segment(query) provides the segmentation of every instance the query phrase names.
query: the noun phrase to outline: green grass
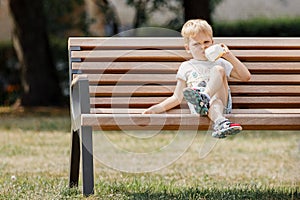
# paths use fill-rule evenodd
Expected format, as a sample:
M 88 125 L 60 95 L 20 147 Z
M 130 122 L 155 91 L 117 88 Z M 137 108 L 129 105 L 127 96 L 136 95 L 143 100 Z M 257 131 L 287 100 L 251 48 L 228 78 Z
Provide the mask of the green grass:
M 192 144 L 184 154 L 169 165 L 164 165 L 161 169 L 148 173 L 127 173 L 112 169 L 95 160 L 95 194 L 87 199 L 222 199 L 300 199 L 300 136 L 298 131 L 283 132 L 279 131 L 274 132 L 246 131 L 239 135 L 219 141 L 208 156 L 200 158 L 199 151 L 203 142 L 212 143 L 213 139 L 205 139 L 205 133 L 199 133 L 195 138 Z M 52 112 L 37 111 L 14 114 L 0 114 L 0 199 L 84 199 L 81 193 L 81 187 L 68 189 L 68 178 L 70 139 L 69 128 L 70 124 L 68 112 Z M 158 151 L 161 147 L 165 146 L 176 137 L 174 132 L 166 132 L 147 138 L 141 139 L 116 132 L 104 134 L 109 140 L 122 149 L 140 152 Z M 159 166 L 172 152 L 166 152 L 163 156 L 148 163 Z M 103 149 L 95 145 L 95 156 L 101 155 Z M 99 133 L 94 133 L 94 140 L 97 145 L 100 141 Z M 106 154 L 113 157 L 116 153 L 107 149 Z

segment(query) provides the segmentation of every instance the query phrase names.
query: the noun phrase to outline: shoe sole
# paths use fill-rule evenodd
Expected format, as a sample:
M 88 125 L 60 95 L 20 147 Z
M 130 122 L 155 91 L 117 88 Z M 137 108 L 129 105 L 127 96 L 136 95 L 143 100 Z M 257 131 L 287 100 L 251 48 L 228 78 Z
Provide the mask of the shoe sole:
M 238 126 L 234 127 L 230 127 L 221 131 L 215 132 L 212 133 L 212 136 L 216 138 L 225 138 L 230 135 L 235 135 L 241 132 L 242 131 L 242 127 Z M 214 134 L 215 133 L 217 134 Z
M 208 109 L 205 105 L 205 104 L 209 104 L 209 99 L 204 95 L 199 94 L 199 93 L 192 89 L 188 88 L 183 92 L 185 100 L 194 105 L 195 105 L 195 108 L 196 112 L 203 116 L 208 114 Z

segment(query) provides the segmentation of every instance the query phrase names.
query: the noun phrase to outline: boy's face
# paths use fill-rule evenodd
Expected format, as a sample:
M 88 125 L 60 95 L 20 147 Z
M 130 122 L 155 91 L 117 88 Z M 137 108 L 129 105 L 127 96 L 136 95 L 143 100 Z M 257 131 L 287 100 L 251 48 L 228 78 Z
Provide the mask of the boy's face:
M 205 49 L 212 45 L 213 44 L 213 40 L 211 36 L 209 34 L 203 33 L 199 33 L 194 37 L 190 37 L 189 39 L 189 43 L 185 45 L 186 50 L 190 52 L 195 60 L 207 60 L 206 56 L 205 55 Z

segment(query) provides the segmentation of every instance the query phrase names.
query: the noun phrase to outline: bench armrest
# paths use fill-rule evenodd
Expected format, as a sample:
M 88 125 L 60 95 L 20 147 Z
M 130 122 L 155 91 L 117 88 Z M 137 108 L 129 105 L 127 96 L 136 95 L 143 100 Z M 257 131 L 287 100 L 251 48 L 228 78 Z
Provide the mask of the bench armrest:
M 77 75 L 77 77 L 73 79 L 71 83 L 71 87 L 73 87 L 76 83 L 77 85 L 79 81 L 83 81 L 88 80 L 88 79 L 87 75 Z
M 70 101 L 71 117 L 72 129 L 75 130 L 79 129 L 79 128 L 81 124 L 81 114 L 86 114 L 90 113 L 90 108 L 89 87 L 89 81 L 86 75 L 79 75 L 71 82 L 70 89 Z

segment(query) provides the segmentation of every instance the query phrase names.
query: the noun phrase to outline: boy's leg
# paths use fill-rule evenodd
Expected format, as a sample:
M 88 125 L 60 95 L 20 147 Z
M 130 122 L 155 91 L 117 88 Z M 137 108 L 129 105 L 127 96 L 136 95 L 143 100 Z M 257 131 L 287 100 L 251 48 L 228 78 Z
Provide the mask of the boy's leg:
M 220 99 L 216 99 L 214 98 L 209 110 L 208 114 L 208 118 L 209 117 L 211 121 L 215 122 L 219 120 L 226 119 L 224 116 L 223 112 L 225 107 L 223 104 L 223 103 Z
M 212 134 L 213 137 L 222 138 L 224 138 L 228 135 L 232 135 L 236 134 L 242 130 L 242 129 L 241 125 L 232 123 L 227 119 L 224 116 L 224 109 L 227 105 L 228 97 L 228 84 L 226 76 L 224 69 L 217 66 L 211 71 L 211 78 L 209 82 L 208 81 L 208 86 L 206 90 L 207 94 L 212 95 L 211 104 L 208 114 L 209 118 L 215 123 L 214 127 L 214 131 Z
M 209 118 L 214 122 L 221 119 L 226 119 L 223 115 L 224 109 L 228 102 L 228 84 L 227 79 L 224 68 L 220 66 L 215 66 L 211 71 L 210 78 L 209 82 L 208 82 L 204 92 L 208 94 L 211 98 L 211 106 L 209 110 Z
M 226 75 L 225 71 L 223 67 L 217 65 L 211 69 L 210 75 L 210 79 L 208 82 L 205 91 L 203 92 L 207 94 L 211 97 L 217 95 L 220 97 L 224 104 L 224 106 L 226 102 L 224 101 L 227 101 L 228 91 L 228 84 Z M 227 93 L 227 97 L 226 95 Z
M 233 123 L 231 122 L 226 118 L 225 118 L 223 114 L 224 108 L 222 101 L 219 99 L 215 99 L 213 102 L 211 107 L 209 111 L 209 116 L 211 120 L 215 122 L 213 127 L 214 131 L 213 130 L 212 136 L 218 138 L 224 138 L 228 136 L 229 135 L 234 135 L 238 133 L 242 130 L 242 128 L 240 124 Z

